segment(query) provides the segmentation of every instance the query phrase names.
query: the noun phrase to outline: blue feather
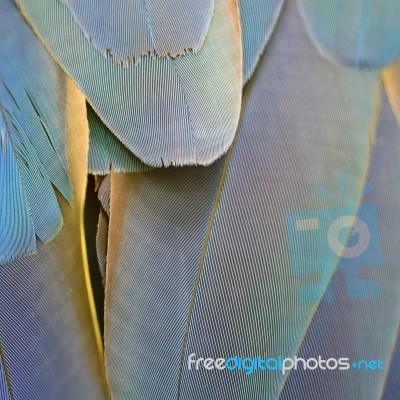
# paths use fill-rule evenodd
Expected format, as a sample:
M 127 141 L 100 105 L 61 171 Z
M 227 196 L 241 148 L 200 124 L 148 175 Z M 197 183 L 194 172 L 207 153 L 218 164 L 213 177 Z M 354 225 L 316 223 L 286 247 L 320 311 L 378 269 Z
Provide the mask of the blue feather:
M 0 59 L 0 114 L 1 148 L 0 161 L 1 165 L 0 176 L 2 190 L 0 194 L 0 219 L 1 223 L 0 236 L 0 263 L 4 263 L 19 256 L 36 251 L 36 236 L 46 243 L 53 239 L 62 227 L 62 215 L 54 191 L 56 187 L 69 202 L 72 197 L 72 188 L 67 172 L 65 120 L 65 93 L 66 77 L 51 58 L 22 18 L 12 1 L 8 0 L 0 3 L 0 9 L 3 21 L 0 27 Z
M 112 395 L 118 398 L 176 398 L 180 399 L 231 398 L 276 398 L 284 382 L 282 374 L 275 371 L 260 371 L 250 376 L 229 371 L 189 370 L 186 363 L 193 352 L 199 357 L 220 357 L 295 356 L 309 322 L 340 258 L 322 245 L 327 241 L 324 232 L 315 235 L 316 241 L 294 235 L 290 217 L 326 208 L 327 200 L 316 192 L 318 185 L 323 184 L 329 193 L 340 194 L 340 172 L 348 173 L 348 197 L 353 198 L 364 185 L 380 106 L 381 83 L 379 73 L 342 69 L 320 56 L 309 39 L 295 3 L 287 3 L 270 43 L 245 91 L 241 121 L 234 145 L 223 159 L 208 168 L 155 170 L 144 174 L 111 174 L 111 201 L 106 284 L 105 339 L 106 366 Z M 291 237 L 304 257 L 304 265 L 292 256 Z M 357 211 L 357 203 L 350 210 Z
M 391 363 L 395 371 L 399 371 L 395 350 L 400 320 L 399 310 L 400 304 L 398 293 L 400 282 L 398 234 L 400 222 L 400 192 L 398 184 L 400 177 L 400 129 L 385 95 L 378 125 L 376 143 L 372 157 L 368 180 L 372 189 L 364 195 L 357 216 L 367 223 L 369 239 L 368 246 L 363 253 L 352 261 L 342 257 L 324 300 L 320 303 L 307 330 L 298 353 L 298 357 L 314 357 L 319 354 L 327 358 L 350 357 L 351 362 L 362 360 L 381 360 L 382 368 L 375 365 L 376 370 L 362 371 L 354 367 L 344 371 L 336 369 L 328 372 L 318 369 L 312 372 L 299 369 L 291 371 L 281 394 L 282 400 L 301 399 L 374 399 L 381 398 L 385 390 L 391 399 L 397 398 L 398 376 L 389 380 Z M 371 223 L 376 217 L 378 225 Z M 353 247 L 348 241 L 345 247 Z M 310 391 L 310 386 L 319 390 Z
M 92 302 L 85 245 L 82 241 L 84 237 L 83 217 L 87 178 L 87 161 L 89 136 L 84 96 L 71 81 L 67 81 L 64 113 L 66 133 L 68 137 L 68 161 L 74 196 L 71 205 L 57 192 L 57 198 L 65 220 L 65 226 L 59 235 L 49 244 L 37 242 L 37 253 L 29 256 L 16 259 L 0 267 L 0 360 L 6 375 L 7 387 L 12 399 L 61 399 L 66 400 L 85 399 L 102 400 L 108 397 L 102 360 L 101 338 L 98 331 L 97 320 Z M 11 201 L 16 202 L 14 196 Z
M 124 145 L 136 156 L 146 164 L 154 166 L 187 165 L 208 165 L 226 153 L 233 140 L 239 119 L 242 87 L 242 58 L 239 13 L 236 0 L 216 0 L 210 27 L 203 46 L 197 53 L 189 53 L 177 58 L 142 57 L 138 66 L 130 64 L 124 67 L 114 62 L 112 58 L 101 55 L 86 37 L 65 4 L 51 0 L 16 0 L 22 12 L 48 49 L 81 89 L 100 118 Z
M 377 69 L 387 65 L 400 56 L 400 27 L 398 20 L 400 13 L 400 3 L 396 0 L 298 0 L 302 14 L 312 36 L 321 52 L 331 58 L 356 68 L 372 68 Z
M 201 48 L 209 28 L 214 6 L 214 0 L 130 0 L 126 1 L 94 0 L 66 0 L 65 3 L 72 13 L 75 19 L 87 37 L 99 51 L 106 55 L 111 54 L 115 62 L 127 63 L 130 59 L 138 63 L 141 56 L 156 55 L 163 57 L 168 55 L 175 56 L 181 55 L 190 50 L 197 51 Z

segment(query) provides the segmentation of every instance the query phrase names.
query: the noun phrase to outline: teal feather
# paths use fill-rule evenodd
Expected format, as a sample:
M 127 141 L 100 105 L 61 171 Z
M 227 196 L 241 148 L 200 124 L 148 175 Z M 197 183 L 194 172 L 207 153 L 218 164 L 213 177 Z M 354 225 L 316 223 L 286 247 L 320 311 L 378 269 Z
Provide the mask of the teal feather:
M 353 67 L 362 68 L 372 68 L 377 69 L 387 65 L 400 56 L 400 27 L 398 20 L 400 13 L 400 3 L 396 0 L 312 0 L 298 0 L 299 5 L 306 24 L 320 51 L 328 57 Z
M 200 2 L 196 0 L 132 0 L 115 2 L 108 0 L 92 1 L 72 0 L 64 0 L 65 4 L 69 8 L 78 24 L 87 37 L 100 52 L 106 55 L 110 54 L 116 62 L 126 63 L 130 61 L 139 62 L 142 55 L 175 56 L 181 55 L 190 50 L 196 52 L 201 48 L 209 28 L 214 6 L 214 0 L 204 0 Z
M 371 215 L 361 211 L 357 215 L 368 224 L 370 239 L 368 249 L 350 265 L 347 260 L 342 259 L 331 283 L 331 297 L 319 304 L 299 350 L 298 357 L 320 354 L 334 358 L 349 357 L 352 362 L 361 360 L 381 360 L 381 369 L 376 362 L 375 370 L 363 371 L 353 367 L 346 371 L 333 370 L 329 371 L 329 380 L 325 371 L 315 370 L 312 374 L 301 369 L 291 371 L 280 395 L 281 400 L 304 399 L 380 399 L 387 389 L 387 399 L 397 399 L 398 374 L 392 388 L 388 384 L 391 363 L 399 365 L 394 353 L 400 320 L 400 299 L 398 295 L 400 283 L 399 256 L 400 192 L 398 183 L 400 179 L 400 129 L 385 95 L 377 130 L 376 144 L 372 157 L 368 180 L 371 189 L 363 195 L 362 204 L 374 204 L 378 225 L 374 227 L 368 219 Z M 319 388 L 311 391 L 310 388 Z
M 5 126 L 0 113 L 0 130 L 1 134 L 0 151 L 0 184 L 2 188 L 0 199 L 0 219 L 2 228 L 0 231 L 0 262 L 3 263 L 11 259 L 34 251 L 36 247 L 36 241 L 31 219 L 23 186 L 21 180 L 17 163 L 8 136 L 5 131 Z
M 88 273 L 86 248 L 84 242 L 84 204 L 87 181 L 87 163 L 89 135 L 86 113 L 86 102 L 83 95 L 71 81 L 65 78 L 65 87 L 56 94 L 63 97 L 60 112 L 65 132 L 68 142 L 68 164 L 74 195 L 70 205 L 60 193 L 56 194 L 65 222 L 63 230 L 51 243 L 45 244 L 38 241 L 36 254 L 16 259 L 0 267 L 0 358 L 6 377 L 7 389 L 12 399 L 61 399 L 66 400 L 85 399 L 102 400 L 108 397 L 102 361 L 101 340 L 91 296 L 91 289 Z M 13 151 L 32 151 L 32 147 L 24 147 L 30 142 L 28 138 L 15 142 L 19 137 L 16 132 L 10 131 Z M 0 2 L 3 17 L 19 16 L 11 0 Z M 35 47 L 35 42 L 26 42 L 38 57 L 44 47 Z M 16 211 L 17 199 L 12 197 L 10 209 L 19 217 Z M 41 95 L 49 95 L 48 101 L 53 100 L 55 104 L 59 97 L 52 98 L 45 86 Z M 31 66 L 32 82 L 39 83 L 39 77 L 34 76 L 36 69 Z M 51 84 L 51 70 L 42 70 Z M 1 168 L 0 176 L 7 176 L 9 169 Z M 18 30 L 23 32 L 24 22 L 21 18 Z M 31 166 L 24 174 L 28 175 L 36 170 Z M 41 201 L 46 205 L 51 200 L 44 196 Z M 1 220 L 0 234 L 4 232 L 3 220 Z M 4 193 L 9 193 L 1 187 L 1 200 Z M 14 182 L 10 181 L 7 186 L 11 187 Z M 36 187 L 38 197 L 42 194 Z M 7 142 L 5 149 L 11 149 Z M 4 22 L 13 21 L 9 17 Z M 4 153 L 4 144 L 0 151 Z
M 111 201 L 106 284 L 105 339 L 106 366 L 112 395 L 117 398 L 178 398 L 182 399 L 227 398 L 276 398 L 284 382 L 284 376 L 276 371 L 259 371 L 250 376 L 228 371 L 188 370 L 187 361 L 190 354 L 213 358 L 237 356 L 254 358 L 260 355 L 293 357 L 340 258 L 323 246 L 325 235 L 317 235 L 317 242 L 298 242 L 308 264 L 298 265 L 291 258 L 289 221 L 292 213 L 313 212 L 326 206 L 327 201 L 314 190 L 323 184 L 331 194 L 340 194 L 339 176 L 342 171 L 348 174 L 348 195 L 353 198 L 364 185 L 369 166 L 380 103 L 381 86 L 379 74 L 340 68 L 321 57 L 310 41 L 294 1 L 288 1 L 272 39 L 252 79 L 245 90 L 241 123 L 234 144 L 226 157 L 209 167 L 159 170 L 136 174 L 111 174 Z M 301 302 L 301 294 L 309 296 Z M 355 203 L 351 211 L 358 211 Z
M 102 122 L 90 105 L 88 103 L 87 108 L 87 112 L 90 134 L 89 161 L 89 172 L 95 175 L 106 175 L 110 173 L 111 169 L 117 172 L 141 172 L 153 169 L 143 163 L 129 150 L 124 146 Z
M 243 51 L 243 83 L 245 84 L 251 77 L 264 50 L 267 45 L 276 25 L 285 0 L 274 0 L 270 1 L 260 0 L 239 0 Z
M 0 231 L 0 263 L 4 263 L 19 256 L 36 251 L 36 236 L 46 243 L 53 239 L 62 227 L 62 216 L 55 193 L 55 186 L 69 202 L 72 197 L 72 188 L 67 172 L 65 121 L 65 93 L 66 77 L 51 58 L 22 18 L 12 1 L 6 0 L 0 6 L 3 22 L 0 27 L 0 59 L 0 129 L 1 133 L 0 176 L 2 191 L 0 195 L 0 219 L 2 227 Z
M 177 58 L 142 57 L 139 65 L 120 66 L 114 63 L 111 57 L 103 57 L 88 40 L 65 5 L 54 0 L 17 0 L 22 12 L 50 52 L 79 86 L 100 118 L 124 145 L 144 163 L 152 166 L 198 164 L 205 165 L 211 163 L 224 154 L 232 143 L 239 119 L 242 83 L 242 55 L 238 9 L 236 0 L 216 0 L 208 34 L 202 47 L 196 54 L 190 53 Z

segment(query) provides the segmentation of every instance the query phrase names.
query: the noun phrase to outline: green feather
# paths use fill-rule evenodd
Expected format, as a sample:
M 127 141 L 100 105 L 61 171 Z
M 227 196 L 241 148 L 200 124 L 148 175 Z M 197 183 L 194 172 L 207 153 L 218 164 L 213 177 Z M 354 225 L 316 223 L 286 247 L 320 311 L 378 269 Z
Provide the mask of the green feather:
M 142 57 L 139 65 L 122 66 L 114 63 L 111 57 L 105 57 L 98 52 L 84 34 L 65 4 L 52 0 L 18 0 L 17 2 L 23 13 L 49 51 L 79 86 L 100 118 L 124 145 L 146 164 L 154 166 L 209 164 L 226 153 L 233 140 L 239 119 L 242 83 L 242 55 L 238 6 L 236 0 L 216 0 L 208 34 L 202 47 L 196 54 L 190 53 L 177 58 Z
M 122 144 L 102 122 L 88 103 L 87 108 L 90 136 L 89 159 L 89 172 L 95 175 L 106 175 L 110 173 L 111 169 L 117 172 L 141 172 L 153 169 L 143 163 L 129 150 Z

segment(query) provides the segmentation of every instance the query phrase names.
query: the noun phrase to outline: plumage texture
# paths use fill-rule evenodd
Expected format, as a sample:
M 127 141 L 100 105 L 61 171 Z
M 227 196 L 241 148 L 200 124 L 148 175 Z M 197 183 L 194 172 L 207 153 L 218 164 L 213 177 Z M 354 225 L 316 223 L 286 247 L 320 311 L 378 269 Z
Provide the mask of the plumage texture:
M 270 44 L 244 96 L 242 119 L 234 145 L 225 158 L 208 168 L 160 170 L 130 175 L 111 174 L 111 207 L 106 287 L 105 336 L 106 367 L 112 394 L 116 398 L 177 398 L 181 399 L 228 398 L 275 398 L 283 384 L 284 377 L 274 371 L 260 371 L 250 376 L 223 371 L 187 371 L 188 354 L 195 353 L 200 357 L 256 356 L 265 354 L 289 357 L 296 354 L 308 324 L 339 260 L 319 242 L 298 242 L 306 257 L 308 268 L 291 263 L 287 222 L 292 212 L 306 212 L 326 206 L 326 200 L 314 190 L 323 184 L 330 193 L 340 194 L 339 176 L 343 172 L 348 174 L 348 197 L 353 198 L 362 189 L 367 175 L 379 108 L 381 87 L 378 73 L 367 73 L 339 68 L 320 56 L 307 35 L 294 1 L 289 0 Z M 313 302 L 299 301 L 298 292 L 308 285 L 314 274 L 314 283 L 307 292 Z M 357 212 L 357 203 L 350 210 Z
M 18 168 L 13 151 L 8 136 L 5 131 L 5 125 L 0 113 L 0 131 L 1 135 L 0 156 L 0 184 L 3 189 L 0 198 L 0 217 L 1 223 L 0 240 L 0 262 L 3 263 L 24 254 L 33 252 L 36 248 L 36 241 L 31 219 Z
M 243 84 L 247 83 L 253 73 L 260 58 L 272 34 L 277 22 L 285 0 L 239 0 L 242 37 L 243 55 Z
M 58 196 L 65 220 L 65 227 L 53 242 L 48 245 L 38 243 L 37 254 L 16 260 L 0 268 L 0 340 L 9 378 L 10 389 L 15 399 L 61 399 L 65 400 L 88 399 L 99 400 L 107 398 L 107 390 L 101 360 L 101 341 L 91 298 L 83 230 L 83 208 L 87 177 L 88 131 L 85 108 L 85 98 L 69 80 L 66 90 L 67 95 L 65 111 L 68 140 L 68 159 L 74 193 L 74 198 L 71 207 L 62 197 Z
M 127 63 L 129 61 L 139 62 L 142 55 L 175 56 L 182 55 L 188 50 L 198 51 L 201 47 L 207 34 L 213 12 L 214 0 L 127 0 L 115 2 L 109 0 L 91 1 L 73 0 L 64 0 L 65 5 L 69 8 L 78 24 L 92 44 L 105 56 L 111 55 L 115 62 Z
M 378 399 L 382 397 L 393 357 L 400 319 L 400 300 L 398 294 L 400 282 L 398 239 L 400 192 L 398 185 L 400 177 L 400 130 L 385 95 L 378 125 L 376 143 L 372 158 L 368 179 L 371 189 L 363 195 L 362 204 L 374 204 L 379 222 L 378 233 L 369 225 L 371 233 L 370 247 L 374 247 L 375 235 L 379 234 L 381 259 L 374 254 L 366 253 L 351 266 L 346 259 L 342 259 L 332 280 L 332 299 L 320 303 L 306 334 L 299 352 L 298 356 L 322 355 L 336 358 L 349 357 L 355 361 L 362 359 L 371 360 L 382 360 L 383 370 L 378 369 L 369 373 L 352 368 L 348 371 L 329 370 L 329 380 L 325 371 L 316 370 L 311 374 L 299 369 L 291 372 L 281 395 L 282 400 L 311 399 Z M 360 218 L 366 218 L 361 213 Z
M 335 60 L 343 62 L 350 66 L 361 68 L 380 68 L 390 63 L 400 55 L 400 27 L 397 19 L 400 14 L 400 3 L 396 0 L 356 0 L 352 1 L 344 0 L 298 0 L 303 15 L 310 32 L 322 53 Z
M 14 3 L 10 0 L 3 0 L 0 5 L 0 11 L 3 21 L 0 26 L 0 117 L 0 186 L 2 190 L 0 194 L 0 263 L 5 263 L 19 256 L 34 252 L 36 248 L 36 236 L 46 243 L 53 239 L 62 228 L 62 215 L 54 190 L 55 186 L 67 200 L 71 202 L 72 192 L 70 181 L 67 173 L 65 119 L 65 109 L 67 78 L 51 58 L 19 13 Z
M 400 391 L 400 382 L 398 378 L 400 373 L 400 327 L 399 327 L 395 346 L 393 349 L 392 356 L 389 365 L 387 366 L 388 370 L 383 391 L 382 396 L 382 400 L 390 400 L 396 397 L 396 396 Z
M 3 0 L 0 53 L 0 262 L 11 261 L 0 267 L 0 399 L 176 399 L 180 400 L 227 399 L 395 399 L 399 394 L 400 348 L 399 249 L 400 89 L 400 31 L 396 19 L 400 6 L 395 0 L 214 0 L 171 0 L 60 0 L 15 0 L 40 39 L 27 27 L 11 0 Z M 198 357 L 327 357 L 383 360 L 384 369 L 372 371 L 294 370 L 283 376 L 280 371 L 259 370 L 248 376 L 244 371 L 188 370 L 188 356 L 194 353 Z M 98 205 L 93 192 L 84 203 L 88 171 L 96 175 L 96 192 L 101 205 L 96 236 L 97 258 L 105 290 L 105 361 L 108 383 L 105 378 L 101 343 L 87 263 L 96 263 L 94 243 Z M 354 216 L 364 218 L 367 208 L 377 219 L 368 219 L 368 251 L 358 259 L 349 261 L 346 252 L 332 252 L 329 229 L 333 220 L 346 214 L 353 221 L 337 234 L 342 249 L 361 239 Z M 83 94 L 51 59 L 39 40 L 83 90 Z M 241 118 L 238 128 L 242 83 L 246 85 Z M 45 246 L 60 230 L 63 213 L 66 227 L 55 240 Z M 13 260 L 37 249 L 37 254 Z M 103 289 L 97 269 L 99 295 Z M 88 258 L 85 245 L 91 245 Z
M 115 64 L 110 58 L 105 58 L 89 43 L 65 5 L 53 0 L 17 0 L 22 12 L 46 46 L 82 90 L 98 115 L 123 144 L 145 163 L 152 166 L 198 164 L 209 164 L 225 153 L 232 142 L 237 127 L 240 110 L 242 81 L 242 57 L 238 7 L 236 0 L 217 0 L 208 34 L 201 50 L 195 54 L 190 53 L 176 59 L 143 57 L 139 65 L 125 68 Z
M 152 168 L 143 163 L 129 150 L 124 146 L 102 122 L 88 103 L 88 110 L 87 115 L 89 124 L 90 136 L 89 159 L 89 172 L 95 175 L 106 175 L 110 173 L 111 169 L 117 172 L 144 172 Z
M 160 170 L 136 174 L 112 174 L 111 189 L 112 193 L 106 280 L 105 344 L 106 368 L 112 394 L 115 399 L 132 398 L 170 399 L 178 397 L 179 371 L 183 337 L 190 299 L 196 279 L 197 267 L 213 204 L 223 163 L 221 159 L 210 167 Z

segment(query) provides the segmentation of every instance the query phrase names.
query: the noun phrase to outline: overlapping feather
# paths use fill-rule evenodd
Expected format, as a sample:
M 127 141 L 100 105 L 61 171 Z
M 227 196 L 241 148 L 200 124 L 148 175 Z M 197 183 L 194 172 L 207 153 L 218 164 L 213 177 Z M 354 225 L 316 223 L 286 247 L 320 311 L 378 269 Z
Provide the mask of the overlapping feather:
M 83 90 L 95 110 L 89 108 L 90 140 L 89 171 L 102 176 L 112 171 L 111 215 L 109 211 L 109 177 L 104 178 L 99 196 L 104 208 L 100 213 L 97 240 L 99 262 L 104 279 L 106 266 L 106 366 L 113 398 L 300 398 L 373 398 L 394 393 L 387 370 L 370 376 L 355 373 L 339 374 L 330 371 L 329 382 L 321 371 L 311 375 L 298 370 L 285 377 L 269 370 L 249 376 L 213 371 L 188 372 L 185 361 L 191 352 L 204 357 L 303 355 L 346 352 L 357 358 L 381 358 L 396 371 L 393 355 L 399 324 L 396 291 L 400 282 L 396 267 L 396 220 L 388 210 L 396 209 L 397 146 L 398 129 L 388 103 L 399 120 L 398 69 L 396 63 L 383 74 L 389 101 L 384 100 L 375 153 L 370 167 L 382 90 L 379 71 L 361 71 L 383 67 L 398 57 L 400 43 L 396 21 L 398 6 L 393 0 L 356 2 L 301 0 L 274 1 L 263 3 L 240 1 L 243 44 L 243 77 L 246 84 L 261 57 L 260 65 L 246 88 L 242 118 L 235 143 L 227 155 L 209 167 L 151 170 L 147 165 L 209 164 L 226 152 L 233 139 L 239 112 L 242 67 L 236 1 L 215 0 L 215 10 L 206 40 L 213 1 L 203 4 L 183 0 L 124 2 L 107 14 L 108 1 L 67 0 L 62 4 L 48 0 L 16 0 L 46 47 Z M 90 301 L 67 295 L 66 288 L 84 292 L 85 255 L 79 245 L 82 202 L 73 212 L 60 200 L 73 224 L 49 247 L 39 246 L 39 255 L 12 263 L 18 274 L 0 271 L 0 311 L 12 323 L 0 323 L 0 393 L 60 395 L 71 381 L 78 382 L 70 396 L 106 397 L 101 375 L 96 366 L 97 350 L 87 351 L 90 326 Z M 24 81 L 18 90 L 9 86 L 11 74 L 0 67 L 0 185 L 4 186 L 0 214 L 7 228 L 1 239 L 6 254 L 20 255 L 35 249 L 35 233 L 45 241 L 58 231 L 61 216 L 51 182 L 68 197 L 64 141 L 48 134 L 46 112 Z M 366 196 L 376 202 L 383 242 L 384 263 L 377 279 L 383 290 L 382 297 L 373 301 L 342 298 L 333 304 L 320 302 L 341 260 L 325 250 L 323 233 L 302 243 L 290 231 L 294 215 L 310 215 L 328 205 L 313 189 L 323 184 L 327 193 L 339 193 L 339 176 L 347 175 L 347 197 L 356 197 L 363 189 L 367 175 L 373 181 L 375 194 Z M 46 341 L 56 344 L 62 328 L 68 332 L 60 347 L 71 345 L 73 350 L 49 361 L 56 373 L 66 364 L 71 372 L 57 384 L 49 384 L 42 372 L 32 372 Z M 16 351 L 10 342 L 13 335 L 27 335 L 16 328 L 22 323 L 40 332 L 39 344 Z M 26 125 L 17 116 L 22 106 L 41 123 L 41 142 L 27 140 Z M 61 319 L 47 320 L 51 295 L 56 297 L 52 310 L 67 315 L 69 326 Z M 12 320 L 15 310 L 9 288 L 19 287 L 17 304 L 25 304 L 16 321 Z M 78 253 L 81 281 L 73 276 L 68 264 Z M 63 271 L 67 283 L 52 274 L 44 265 Z M 175 10 L 185 11 L 181 36 Z M 46 204 L 36 194 L 40 186 L 52 200 Z M 293 245 L 305 256 L 301 263 L 292 257 Z M 17 215 L 18 239 L 10 233 L 15 225 L 9 216 Z M 261 55 L 276 25 L 277 30 L 265 54 Z M 73 249 L 63 260 L 66 243 L 73 243 Z M 347 210 L 357 215 L 359 204 L 353 203 Z M 25 374 L 21 379 L 16 372 L 23 364 Z M 175 59 L 170 58 L 191 49 L 196 50 Z M 53 282 L 42 295 L 43 282 Z M 45 327 L 30 319 L 32 312 Z M 78 340 L 71 342 L 71 333 L 77 333 Z M 10 375 L 8 384 L 5 373 L 5 362 Z M 332 334 L 339 325 L 343 333 Z
M 71 0 L 64 0 L 81 29 L 97 49 L 106 55 L 111 55 L 115 62 L 127 63 L 129 61 L 139 62 L 142 55 L 155 54 L 162 57 L 169 55 L 178 56 L 189 50 L 198 51 L 201 47 L 207 34 L 211 19 L 215 0 L 204 0 L 200 2 L 196 0 L 129 0 L 116 2 L 108 0 L 93 1 Z
M 386 66 L 400 56 L 400 28 L 398 22 L 398 18 L 400 11 L 400 3 L 395 0 L 359 0 L 355 1 L 341 0 L 298 0 L 305 21 L 317 45 L 322 53 L 335 60 L 359 68 L 380 68 Z
M 62 227 L 62 216 L 54 190 L 55 186 L 67 200 L 71 202 L 72 190 L 67 171 L 65 117 L 67 77 L 54 62 L 21 16 L 12 0 L 3 0 L 0 5 L 0 13 L 3 21 L 0 25 L 0 112 L 0 185 L 2 189 L 0 196 L 0 263 L 4 263 L 24 254 L 34 252 L 36 248 L 36 236 L 46 243 L 55 237 Z
M 285 0 L 274 0 L 270 1 L 260 0 L 239 0 L 243 51 L 243 83 L 245 84 L 251 77 L 269 40 L 277 22 Z
M 377 143 L 374 151 L 368 178 L 370 189 L 363 197 L 363 202 L 375 205 L 379 226 L 370 228 L 375 248 L 373 256 L 375 263 L 366 256 L 351 264 L 346 260 L 341 260 L 330 286 L 328 301 L 320 304 L 308 328 L 298 353 L 298 357 L 312 357 L 316 354 L 331 357 L 349 356 L 353 361 L 364 360 L 381 360 L 381 368 L 366 373 L 354 368 L 344 374 L 337 371 L 329 371 L 329 380 L 326 372 L 319 370 L 311 374 L 299 369 L 290 372 L 289 377 L 279 397 L 283 399 L 317 398 L 355 398 L 372 399 L 379 398 L 390 399 L 396 397 L 399 389 L 397 377 L 399 369 L 397 358 L 400 349 L 398 335 L 400 323 L 399 315 L 400 305 L 397 294 L 400 283 L 400 276 L 397 266 L 398 252 L 397 217 L 398 197 L 397 184 L 399 177 L 400 113 L 399 100 L 400 75 L 398 61 L 381 70 L 386 93 L 377 130 Z M 397 38 L 393 36 L 384 38 L 388 41 L 382 44 L 381 54 L 390 49 L 390 40 Z M 375 24 L 385 23 L 377 15 L 370 16 Z M 348 45 L 336 37 L 335 42 L 337 46 Z M 385 12 L 395 14 L 396 4 L 391 4 L 392 9 Z M 382 33 L 375 25 L 372 31 L 376 35 Z M 353 62 L 353 66 L 361 68 L 367 66 Z M 387 3 L 383 3 L 375 6 L 389 7 Z M 372 54 L 372 46 L 368 50 Z M 382 256 L 377 255 L 382 250 Z
M 68 135 L 68 161 L 74 193 L 73 201 L 71 206 L 58 194 L 58 198 L 65 220 L 65 227 L 57 238 L 48 245 L 38 243 L 37 254 L 22 258 L 0 267 L 0 330 L 1 360 L 7 369 L 7 386 L 12 399 L 91 399 L 95 400 L 106 399 L 108 395 L 101 358 L 101 342 L 91 296 L 83 228 L 83 209 L 87 176 L 88 132 L 85 108 L 85 99 L 73 83 L 67 80 L 65 91 L 66 95 L 65 116 L 66 131 Z
M 106 175 L 110 173 L 111 169 L 117 172 L 144 172 L 152 168 L 143 163 L 117 139 L 115 135 L 106 127 L 88 103 L 88 109 L 87 114 L 89 126 L 90 134 L 89 161 L 89 172 L 95 175 Z
M 177 58 L 142 57 L 138 66 L 131 65 L 126 68 L 114 63 L 110 57 L 103 57 L 86 37 L 66 6 L 52 0 L 17 0 L 22 12 L 51 53 L 77 83 L 100 118 L 124 145 L 146 164 L 157 166 L 168 165 L 209 164 L 224 154 L 232 142 L 238 121 L 240 110 L 242 79 L 242 56 L 238 8 L 236 0 L 216 0 L 208 34 L 202 47 L 196 54 L 190 53 Z
M 379 224 L 377 228 L 370 226 L 370 248 L 374 250 L 374 254 L 369 253 L 367 258 L 361 257 L 350 265 L 347 259 L 342 259 L 332 282 L 332 299 L 320 303 L 302 343 L 298 356 L 308 358 L 317 355 L 327 358 L 349 357 L 351 364 L 360 360 L 381 360 L 383 370 L 376 365 L 376 370 L 364 371 L 352 367 L 347 371 L 333 370 L 325 371 L 318 369 L 311 374 L 299 369 L 291 371 L 280 398 L 285 399 L 357 399 L 374 399 L 381 398 L 389 371 L 400 321 L 400 302 L 398 294 L 400 283 L 400 271 L 398 267 L 398 226 L 400 222 L 400 214 L 397 210 L 400 203 L 400 194 L 397 183 L 400 178 L 400 130 L 385 95 L 378 125 L 376 143 L 371 163 L 368 179 L 371 190 L 363 196 L 363 204 L 374 204 Z M 365 213 L 358 216 L 365 219 Z
M 169 169 L 129 175 L 111 174 L 111 207 L 107 270 L 105 338 L 107 372 L 112 393 L 115 398 L 161 397 L 186 399 L 223 398 L 275 398 L 283 384 L 283 376 L 272 371 L 258 371 L 253 376 L 235 375 L 226 371 L 188 371 L 186 361 L 189 354 L 195 353 L 200 357 L 254 357 L 264 354 L 294 356 L 320 299 L 339 260 L 317 243 L 300 243 L 308 257 L 309 268 L 294 266 L 290 256 L 287 220 L 289 213 L 311 211 L 325 206 L 324 199 L 313 190 L 319 185 L 325 185 L 330 192 L 339 192 L 339 174 L 348 173 L 348 196 L 355 196 L 363 187 L 368 170 L 380 102 L 381 85 L 378 73 L 354 71 L 338 67 L 323 59 L 310 41 L 294 2 L 290 1 L 253 79 L 246 89 L 241 123 L 234 146 L 224 159 L 207 168 Z M 299 302 L 298 291 L 310 284 L 310 296 L 315 302 Z M 321 261 L 327 269 L 321 271 Z

